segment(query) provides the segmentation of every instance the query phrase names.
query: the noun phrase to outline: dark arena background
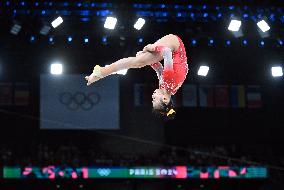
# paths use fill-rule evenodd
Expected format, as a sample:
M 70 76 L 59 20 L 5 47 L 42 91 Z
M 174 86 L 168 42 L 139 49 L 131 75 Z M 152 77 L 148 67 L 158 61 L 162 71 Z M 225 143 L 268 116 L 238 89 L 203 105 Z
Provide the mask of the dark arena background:
M 282 66 L 284 62 L 284 7 L 282 1 L 257 0 L 227 1 L 196 1 L 161 1 L 122 1 L 2 0 L 0 4 L 0 182 L 0 189 L 35 190 L 174 190 L 284 190 L 284 142 L 283 138 L 284 116 L 284 87 Z M 155 72 L 149 67 L 138 69 L 130 69 L 125 73 L 118 72 L 87 87 L 84 77 L 91 74 L 95 64 L 104 66 L 124 57 L 134 56 L 148 44 L 152 43 L 168 34 L 177 34 L 183 41 L 187 52 L 189 72 L 183 85 L 173 98 L 177 115 L 174 120 L 164 121 L 152 114 L 151 98 L 153 90 L 158 87 L 158 80 Z M 115 26 L 106 26 L 107 17 L 117 18 Z M 240 24 L 231 31 L 234 23 Z

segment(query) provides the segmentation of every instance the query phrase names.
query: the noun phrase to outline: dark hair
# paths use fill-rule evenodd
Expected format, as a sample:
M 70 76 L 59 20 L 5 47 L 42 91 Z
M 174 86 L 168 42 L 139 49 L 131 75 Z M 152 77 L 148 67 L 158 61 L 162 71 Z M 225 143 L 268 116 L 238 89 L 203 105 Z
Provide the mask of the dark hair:
M 172 100 L 171 98 L 168 104 L 165 104 L 165 103 L 161 101 L 161 106 L 157 109 L 152 108 L 154 109 L 152 110 L 153 114 L 157 116 L 166 120 L 173 120 L 175 118 L 176 112 L 174 108 L 174 105 Z

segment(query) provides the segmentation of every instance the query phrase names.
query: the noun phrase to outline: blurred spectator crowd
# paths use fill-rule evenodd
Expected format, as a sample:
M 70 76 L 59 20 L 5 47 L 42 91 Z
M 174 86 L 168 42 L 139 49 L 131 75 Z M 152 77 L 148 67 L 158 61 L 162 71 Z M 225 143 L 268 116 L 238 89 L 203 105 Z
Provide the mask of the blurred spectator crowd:
M 107 151 L 99 147 L 91 145 L 88 147 L 80 147 L 77 145 L 72 144 L 55 146 L 55 145 L 40 144 L 24 148 L 20 146 L 14 147 L 0 147 L 0 165 L 12 166 L 17 165 L 28 165 L 43 166 L 51 164 L 57 165 L 80 166 L 150 166 L 161 165 L 165 166 L 182 165 L 210 166 L 225 165 L 237 165 L 244 166 L 253 165 L 255 166 L 260 165 L 264 166 L 269 165 L 273 165 L 284 166 L 284 162 L 283 155 L 279 154 L 268 146 L 251 146 L 244 147 L 233 145 L 224 146 L 218 145 L 192 145 L 184 148 L 168 146 L 161 147 L 159 151 L 155 154 L 151 154 L 147 153 L 143 154 L 129 153 L 120 153 Z

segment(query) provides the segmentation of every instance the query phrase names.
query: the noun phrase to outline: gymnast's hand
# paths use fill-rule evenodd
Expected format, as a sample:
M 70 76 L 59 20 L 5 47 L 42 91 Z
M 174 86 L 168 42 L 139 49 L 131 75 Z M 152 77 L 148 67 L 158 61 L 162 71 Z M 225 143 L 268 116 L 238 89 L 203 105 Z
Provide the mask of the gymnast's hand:
M 142 51 L 138 51 L 136 54 L 136 58 L 137 57 L 145 52 Z
M 86 76 L 85 78 L 87 81 L 87 86 L 88 86 L 93 83 L 99 80 L 100 78 L 101 80 L 101 78 L 94 75 L 94 74 L 93 72 L 90 76 Z
M 146 45 L 143 49 L 143 53 L 147 52 L 151 52 L 155 51 L 155 47 L 157 47 L 153 44 L 150 44 Z

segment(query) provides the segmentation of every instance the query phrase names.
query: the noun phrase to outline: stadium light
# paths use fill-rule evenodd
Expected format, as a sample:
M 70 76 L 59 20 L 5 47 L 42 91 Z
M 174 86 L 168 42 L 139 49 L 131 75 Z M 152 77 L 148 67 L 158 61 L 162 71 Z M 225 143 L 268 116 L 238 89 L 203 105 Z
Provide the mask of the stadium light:
M 50 26 L 44 24 L 41 28 L 40 30 L 40 34 L 45 35 L 47 35 L 49 32 L 51 28 Z
M 114 29 L 116 25 L 117 21 L 117 18 L 113 17 L 107 17 L 105 23 L 104 22 L 104 27 L 108 29 Z
M 270 30 L 270 26 L 268 25 L 266 21 L 262 20 L 258 22 L 257 25 L 259 29 L 263 32 L 266 32 Z
M 143 27 L 145 23 L 145 19 L 141 18 L 139 18 L 134 25 L 134 28 L 138 30 L 139 30 Z
M 277 66 L 275 67 L 271 67 L 271 73 L 273 77 L 279 77 L 283 76 L 283 71 L 281 66 Z
M 22 27 L 21 24 L 17 23 L 14 23 L 10 30 L 10 31 L 13 35 L 17 35 L 20 31 Z
M 89 43 L 89 38 L 87 37 L 84 38 L 84 43 L 87 44 L 85 43 Z
M 209 69 L 209 67 L 207 66 L 200 66 L 199 70 L 198 71 L 198 75 L 201 76 L 207 76 Z
M 116 74 L 125 75 L 127 74 L 128 69 L 125 69 L 121 70 L 117 72 L 116 73 Z
M 56 75 L 62 74 L 63 68 L 62 64 L 58 62 L 54 63 L 52 63 L 50 67 L 50 72 L 51 74 Z
M 53 28 L 54 28 L 58 27 L 62 22 L 63 24 L 63 20 L 62 17 L 59 16 L 59 17 L 54 20 L 51 24 Z
M 239 31 L 241 25 L 241 21 L 239 20 L 231 20 L 231 21 L 228 27 L 228 30 L 235 32 Z

